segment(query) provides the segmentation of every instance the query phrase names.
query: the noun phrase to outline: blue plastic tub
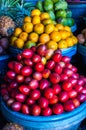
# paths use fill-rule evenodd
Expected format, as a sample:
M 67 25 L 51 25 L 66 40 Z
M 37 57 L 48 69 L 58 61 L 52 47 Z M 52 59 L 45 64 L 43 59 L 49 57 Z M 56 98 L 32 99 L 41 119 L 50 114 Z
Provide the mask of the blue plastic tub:
M 74 26 L 71 27 L 71 31 L 74 32 L 77 30 L 77 25 L 75 23 Z
M 23 49 L 19 49 L 15 47 L 11 46 L 9 46 L 9 50 L 10 54 L 12 57 L 16 57 L 17 55 L 23 51 Z
M 78 52 L 82 57 L 83 62 L 86 66 L 86 46 L 84 46 L 80 44 L 78 44 L 77 49 Z
M 62 54 L 63 56 L 67 56 L 71 58 L 72 60 L 72 57 L 76 54 L 77 50 L 77 45 L 75 45 L 66 49 L 62 49 Z
M 14 112 L 7 107 L 3 101 L 1 101 L 1 111 L 4 116 L 7 120 L 8 121 L 20 124 L 21 125 L 26 129 L 24 130 L 77 130 L 79 127 L 81 123 L 81 121 L 85 119 L 86 117 L 86 102 L 85 102 L 82 104 L 77 108 L 71 112 L 67 112 L 66 114 L 66 112 L 60 115 L 54 115 L 46 117 L 42 116 L 38 116 L 34 117 L 36 116 L 25 115 L 21 113 L 15 112 Z

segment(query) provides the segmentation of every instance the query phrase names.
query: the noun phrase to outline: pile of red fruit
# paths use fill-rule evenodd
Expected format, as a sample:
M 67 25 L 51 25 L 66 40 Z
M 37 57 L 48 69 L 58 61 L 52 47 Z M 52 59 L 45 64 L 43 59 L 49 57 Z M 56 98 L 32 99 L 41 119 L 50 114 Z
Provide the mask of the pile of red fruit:
M 45 57 L 47 50 L 48 49 L 44 46 L 46 45 L 41 45 L 37 47 L 32 47 L 29 49 L 24 49 L 22 53 L 17 55 L 17 59 L 18 60 L 9 62 L 8 65 L 9 70 L 7 72 L 5 78 L 5 83 L 1 85 L 1 93 L 3 98 L 7 105 L 8 106 L 14 111 L 20 112 L 25 114 L 37 116 L 41 115 L 46 116 L 63 113 L 65 111 L 71 111 L 78 107 L 82 102 L 86 101 L 86 79 L 85 77 L 78 74 L 77 69 L 77 68 L 70 63 L 70 58 L 66 56 L 62 56 L 61 52 L 59 51 L 55 51 L 52 55 L 50 59 L 46 60 L 46 64 L 42 59 Z

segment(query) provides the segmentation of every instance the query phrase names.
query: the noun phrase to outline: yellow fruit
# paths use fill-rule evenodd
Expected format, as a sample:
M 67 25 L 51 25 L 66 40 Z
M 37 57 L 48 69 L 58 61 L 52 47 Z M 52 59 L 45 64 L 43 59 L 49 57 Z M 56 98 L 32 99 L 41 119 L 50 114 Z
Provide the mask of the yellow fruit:
M 13 35 L 17 37 L 19 36 L 22 31 L 22 29 L 20 28 L 15 28 Z
M 24 41 L 22 39 L 18 38 L 19 39 L 15 40 L 15 46 L 18 48 L 22 49 L 24 46 Z
M 19 38 L 23 40 L 23 41 L 27 41 L 28 35 L 28 33 L 24 32 L 22 32 L 19 36 Z
M 61 36 L 59 32 L 55 31 L 53 31 L 50 35 L 50 39 L 56 42 L 59 42 L 61 40 Z
M 31 11 L 31 16 L 33 17 L 35 15 L 40 15 L 41 13 L 42 12 L 38 9 L 35 9 Z
M 65 39 L 69 36 L 68 35 L 67 31 L 63 30 L 60 30 L 59 32 L 61 36 L 61 39 Z
M 50 17 L 48 13 L 46 12 L 42 12 L 44 13 L 41 13 L 40 17 L 42 21 L 46 19 L 49 19 Z
M 14 46 L 15 41 L 17 38 L 18 37 L 12 36 L 10 40 L 11 45 Z
M 61 40 L 58 44 L 58 48 L 60 49 L 64 49 L 68 47 L 67 44 L 66 40 Z
M 57 29 L 55 26 L 54 31 L 58 31 L 58 27 Z
M 51 22 L 53 21 L 49 18 L 50 19 L 46 19 L 41 22 L 45 25 L 53 23 Z
M 33 24 L 29 22 L 28 23 L 24 23 L 23 28 L 24 31 L 28 33 L 32 32 L 33 30 Z
M 57 24 L 54 26 L 56 26 L 58 30 L 64 30 L 64 26 L 61 24 Z
M 51 40 L 47 43 L 46 44 L 48 49 L 58 50 L 56 49 L 58 49 L 58 45 L 55 41 Z
M 53 31 L 54 31 L 55 26 L 53 25 L 55 24 L 49 24 L 45 26 L 45 33 L 49 34 Z
M 31 22 L 31 18 L 32 17 L 26 16 L 23 21 L 24 23 L 27 22 Z
M 36 15 L 34 17 L 33 15 L 32 22 L 33 25 L 41 23 L 40 22 L 40 16 Z
M 39 42 L 44 44 L 48 42 L 50 39 L 49 35 L 45 33 L 44 33 L 40 35 L 39 38 Z
M 36 32 L 38 34 L 42 34 L 44 31 L 44 25 L 40 23 L 35 25 L 34 26 L 34 32 Z
M 34 42 L 38 42 L 39 35 L 37 33 L 33 32 L 29 34 L 29 39 L 28 37 L 29 40 Z
M 78 41 L 77 37 L 73 36 L 71 36 L 73 41 L 73 43 L 74 45 L 78 43 Z
M 73 46 L 73 41 L 72 37 L 69 37 L 65 39 L 67 43 L 68 48 L 69 47 Z
M 64 30 L 69 31 L 67 32 L 71 32 L 71 28 L 68 26 L 64 26 Z

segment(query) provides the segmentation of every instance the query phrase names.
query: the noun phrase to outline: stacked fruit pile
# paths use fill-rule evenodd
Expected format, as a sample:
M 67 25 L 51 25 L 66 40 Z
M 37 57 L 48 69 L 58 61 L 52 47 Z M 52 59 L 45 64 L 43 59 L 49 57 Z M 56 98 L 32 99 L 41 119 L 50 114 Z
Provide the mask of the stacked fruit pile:
M 72 46 L 76 44 L 77 43 L 77 39 L 72 33 L 70 27 L 66 26 L 61 25 L 63 24 L 59 24 L 53 23 L 53 22 L 50 17 L 48 13 L 46 12 L 41 12 L 41 11 L 37 9 L 33 9 L 35 10 L 32 10 L 31 15 L 24 18 L 24 22 L 22 28 L 17 28 L 15 29 L 13 34 L 11 38 L 11 45 L 16 47 L 19 48 L 30 48 L 32 46 L 36 46 L 40 44 L 47 44 L 45 45 L 49 48 L 47 49 L 52 49 L 54 50 L 67 48 Z
M 86 101 L 86 79 L 85 77 L 78 74 L 77 69 L 77 68 L 70 63 L 70 58 L 62 55 L 60 51 L 55 51 L 50 58 L 47 61 L 45 65 L 41 58 L 45 55 L 47 51 L 47 47 L 45 45 L 40 45 L 37 47 L 32 47 L 29 49 L 24 49 L 21 54 L 18 54 L 16 58 L 18 60 L 9 62 L 8 65 L 9 68 L 5 76 L 5 80 L 4 84 L 1 85 L 1 92 L 2 96 L 8 107 L 9 107 L 14 111 L 21 112 L 24 114 L 28 114 L 36 116 L 42 115 L 43 116 L 48 116 L 54 114 L 60 114 L 64 112 L 65 111 L 71 111 L 78 107 L 82 102 Z M 41 49 L 39 48 L 43 48 L 43 50 Z
M 64 26 L 68 26 L 72 27 L 74 24 L 74 19 L 72 18 L 72 14 L 71 10 L 68 9 L 68 5 L 66 1 L 64 0 L 47 0 L 41 1 L 43 0 L 38 0 L 37 4 L 36 2 L 36 7 L 42 11 L 43 12 L 48 12 L 52 20 L 54 20 L 59 23 L 63 24 Z

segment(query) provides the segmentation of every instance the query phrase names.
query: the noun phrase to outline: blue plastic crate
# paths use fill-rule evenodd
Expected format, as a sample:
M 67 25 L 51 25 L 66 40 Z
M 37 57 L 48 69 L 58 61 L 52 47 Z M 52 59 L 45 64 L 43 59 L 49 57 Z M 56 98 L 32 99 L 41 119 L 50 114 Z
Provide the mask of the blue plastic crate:
M 60 115 L 55 115 L 44 117 L 46 116 L 37 116 L 25 115 L 21 113 L 17 112 L 15 112 L 11 110 L 7 107 L 3 101 L 1 101 L 1 111 L 4 116 L 7 120 L 8 121 L 20 124 L 21 125 L 26 129 L 24 130 L 77 130 L 79 127 L 83 119 L 84 120 L 86 117 L 86 102 L 83 103 L 77 108 L 71 112 L 66 112 Z
M 14 57 L 15 57 L 23 51 L 23 49 L 19 49 L 15 47 L 11 46 L 9 46 L 9 51 L 11 56 Z

